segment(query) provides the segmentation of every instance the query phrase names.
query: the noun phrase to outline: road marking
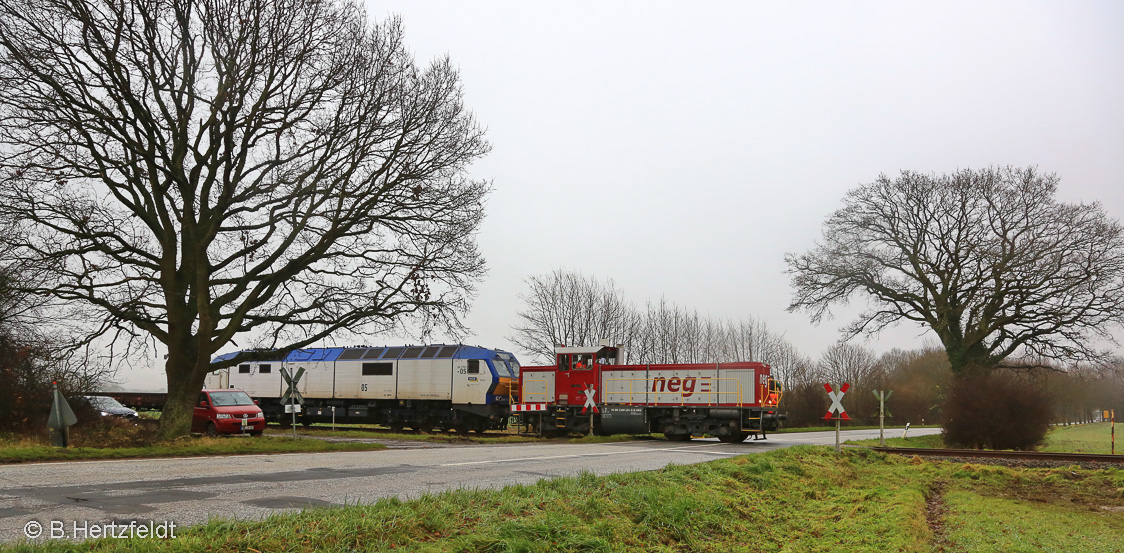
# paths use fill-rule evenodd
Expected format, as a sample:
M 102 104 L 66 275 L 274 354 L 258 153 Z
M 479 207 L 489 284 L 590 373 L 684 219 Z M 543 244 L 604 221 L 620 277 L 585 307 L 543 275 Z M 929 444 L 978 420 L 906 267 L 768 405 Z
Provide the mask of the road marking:
M 439 466 L 445 467 L 500 463 L 536 460 L 543 460 L 584 457 L 599 456 L 606 456 L 624 454 L 633 454 L 657 451 L 675 451 L 717 446 L 723 444 L 717 443 L 715 444 L 704 444 L 689 446 L 685 446 L 670 448 L 631 448 L 625 451 L 616 451 L 578 454 L 531 457 L 506 459 L 466 462 L 444 464 Z M 698 453 L 717 455 L 739 455 L 742 453 L 698 451 Z

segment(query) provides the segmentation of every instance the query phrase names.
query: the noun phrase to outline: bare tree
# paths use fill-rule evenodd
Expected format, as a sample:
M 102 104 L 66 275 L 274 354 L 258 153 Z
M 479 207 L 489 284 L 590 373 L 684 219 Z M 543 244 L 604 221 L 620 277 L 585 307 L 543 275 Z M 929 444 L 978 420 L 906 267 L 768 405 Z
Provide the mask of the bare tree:
M 349 1 L 248 0 L 0 0 L 0 215 L 22 227 L 6 237 L 21 258 L 38 260 L 43 272 L 55 275 L 54 283 L 30 290 L 80 308 L 95 324 L 86 338 L 110 334 L 153 338 L 167 347 L 168 400 L 161 421 L 161 438 L 186 434 L 197 393 L 215 352 L 243 336 L 262 348 L 299 348 L 341 330 L 385 331 L 411 316 L 455 331 L 484 265 L 473 242 L 488 185 L 464 177 L 466 165 L 488 150 L 482 131 L 464 107 L 458 74 L 446 58 L 419 68 L 405 48 L 398 19 L 371 26 L 361 8 Z
M 630 356 L 638 330 L 638 316 L 633 306 L 611 280 L 603 283 L 595 278 L 559 269 L 545 275 L 529 277 L 526 281 L 529 290 L 520 295 L 526 308 L 516 314 L 520 322 L 513 328 L 515 333 L 510 339 L 522 349 L 535 355 L 540 361 L 549 362 L 554 359 L 554 348 L 559 345 L 593 345 L 606 338 L 615 344 L 626 344 L 625 354 Z
M 836 384 L 848 383 L 861 389 L 875 373 L 877 360 L 873 352 L 860 346 L 846 343 L 838 343 L 826 350 L 823 354 L 819 363 L 819 375 L 827 381 Z
M 795 291 L 789 310 L 807 309 L 816 323 L 830 313 L 829 308 L 858 295 L 871 300 L 873 307 L 844 329 L 844 339 L 877 331 L 905 319 L 931 328 L 939 337 L 956 375 L 972 368 L 988 370 L 1018 356 L 1099 360 L 1108 355 L 1095 347 L 1097 339 L 1112 340 L 1111 328 L 1124 323 L 1124 230 L 1096 204 L 1069 204 L 1055 200 L 1058 177 L 1031 169 L 991 168 L 939 176 L 904 171 L 896 180 L 884 176 L 847 194 L 844 207 L 830 216 L 824 225 L 823 242 L 806 254 L 785 256 Z
M 528 291 L 520 296 L 526 307 L 517 314 L 520 320 L 511 339 L 522 349 L 533 354 L 542 361 L 552 361 L 554 348 L 557 344 L 592 345 L 602 338 L 626 345 L 627 362 L 647 364 L 666 363 L 720 363 L 742 361 L 757 361 L 772 364 L 775 374 L 787 388 L 794 379 L 808 380 L 813 364 L 781 336 L 771 331 L 765 322 L 751 317 L 736 321 L 719 320 L 679 306 L 662 297 L 658 302 L 648 302 L 643 312 L 637 311 L 611 280 L 606 283 L 568 271 L 557 270 L 549 274 L 527 278 Z

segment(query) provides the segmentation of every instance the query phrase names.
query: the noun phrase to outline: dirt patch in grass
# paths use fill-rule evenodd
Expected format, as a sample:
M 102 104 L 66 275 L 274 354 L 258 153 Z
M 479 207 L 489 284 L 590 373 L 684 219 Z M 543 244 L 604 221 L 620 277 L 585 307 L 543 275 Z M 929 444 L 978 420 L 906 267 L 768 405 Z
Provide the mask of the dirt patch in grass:
M 942 480 L 934 481 L 926 497 L 926 519 L 933 536 L 933 543 L 935 550 L 939 553 L 950 553 L 959 551 L 948 538 L 945 531 L 945 518 L 947 507 L 943 499 L 946 482 Z

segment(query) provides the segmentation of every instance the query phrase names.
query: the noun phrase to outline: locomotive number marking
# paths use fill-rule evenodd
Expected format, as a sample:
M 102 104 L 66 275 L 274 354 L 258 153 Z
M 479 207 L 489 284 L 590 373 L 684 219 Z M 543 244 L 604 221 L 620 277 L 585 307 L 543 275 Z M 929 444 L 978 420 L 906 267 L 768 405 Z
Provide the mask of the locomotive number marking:
M 368 391 L 368 384 L 364 383 L 365 384 L 361 384 L 361 391 L 365 392 Z

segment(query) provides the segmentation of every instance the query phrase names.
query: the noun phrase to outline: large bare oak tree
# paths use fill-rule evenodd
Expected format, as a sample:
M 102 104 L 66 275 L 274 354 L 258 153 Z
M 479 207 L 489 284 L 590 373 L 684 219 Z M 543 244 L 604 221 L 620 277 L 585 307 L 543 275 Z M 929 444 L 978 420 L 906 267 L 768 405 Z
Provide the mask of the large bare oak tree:
M 1112 342 L 1112 330 L 1124 322 L 1124 229 L 1097 204 L 1063 203 L 1055 198 L 1059 177 L 1029 168 L 1005 168 L 960 171 L 942 176 L 905 171 L 895 179 L 884 176 L 847 193 L 843 208 L 831 215 L 824 225 L 822 242 L 805 254 L 785 256 L 795 291 L 789 310 L 808 310 L 816 323 L 830 313 L 830 308 L 861 296 L 873 306 L 844 329 L 844 339 L 878 331 L 903 319 L 931 328 L 942 342 L 954 374 L 1018 364 L 1032 358 L 1105 360 L 1109 353 L 1098 349 L 1098 341 Z
M 464 106 L 458 73 L 445 58 L 420 67 L 405 48 L 399 20 L 371 24 L 361 8 L 347 0 L 0 0 L 0 214 L 20 227 L 4 237 L 22 258 L 35 259 L 54 282 L 33 290 L 82 310 L 93 324 L 87 338 L 106 334 L 153 338 L 166 346 L 168 398 L 161 420 L 162 438 L 187 433 L 194 400 L 216 350 L 231 345 L 286 349 L 302 347 L 341 330 L 386 330 L 412 317 L 455 330 L 484 267 L 474 241 L 489 184 L 466 178 L 466 165 L 488 151 L 482 130 Z

